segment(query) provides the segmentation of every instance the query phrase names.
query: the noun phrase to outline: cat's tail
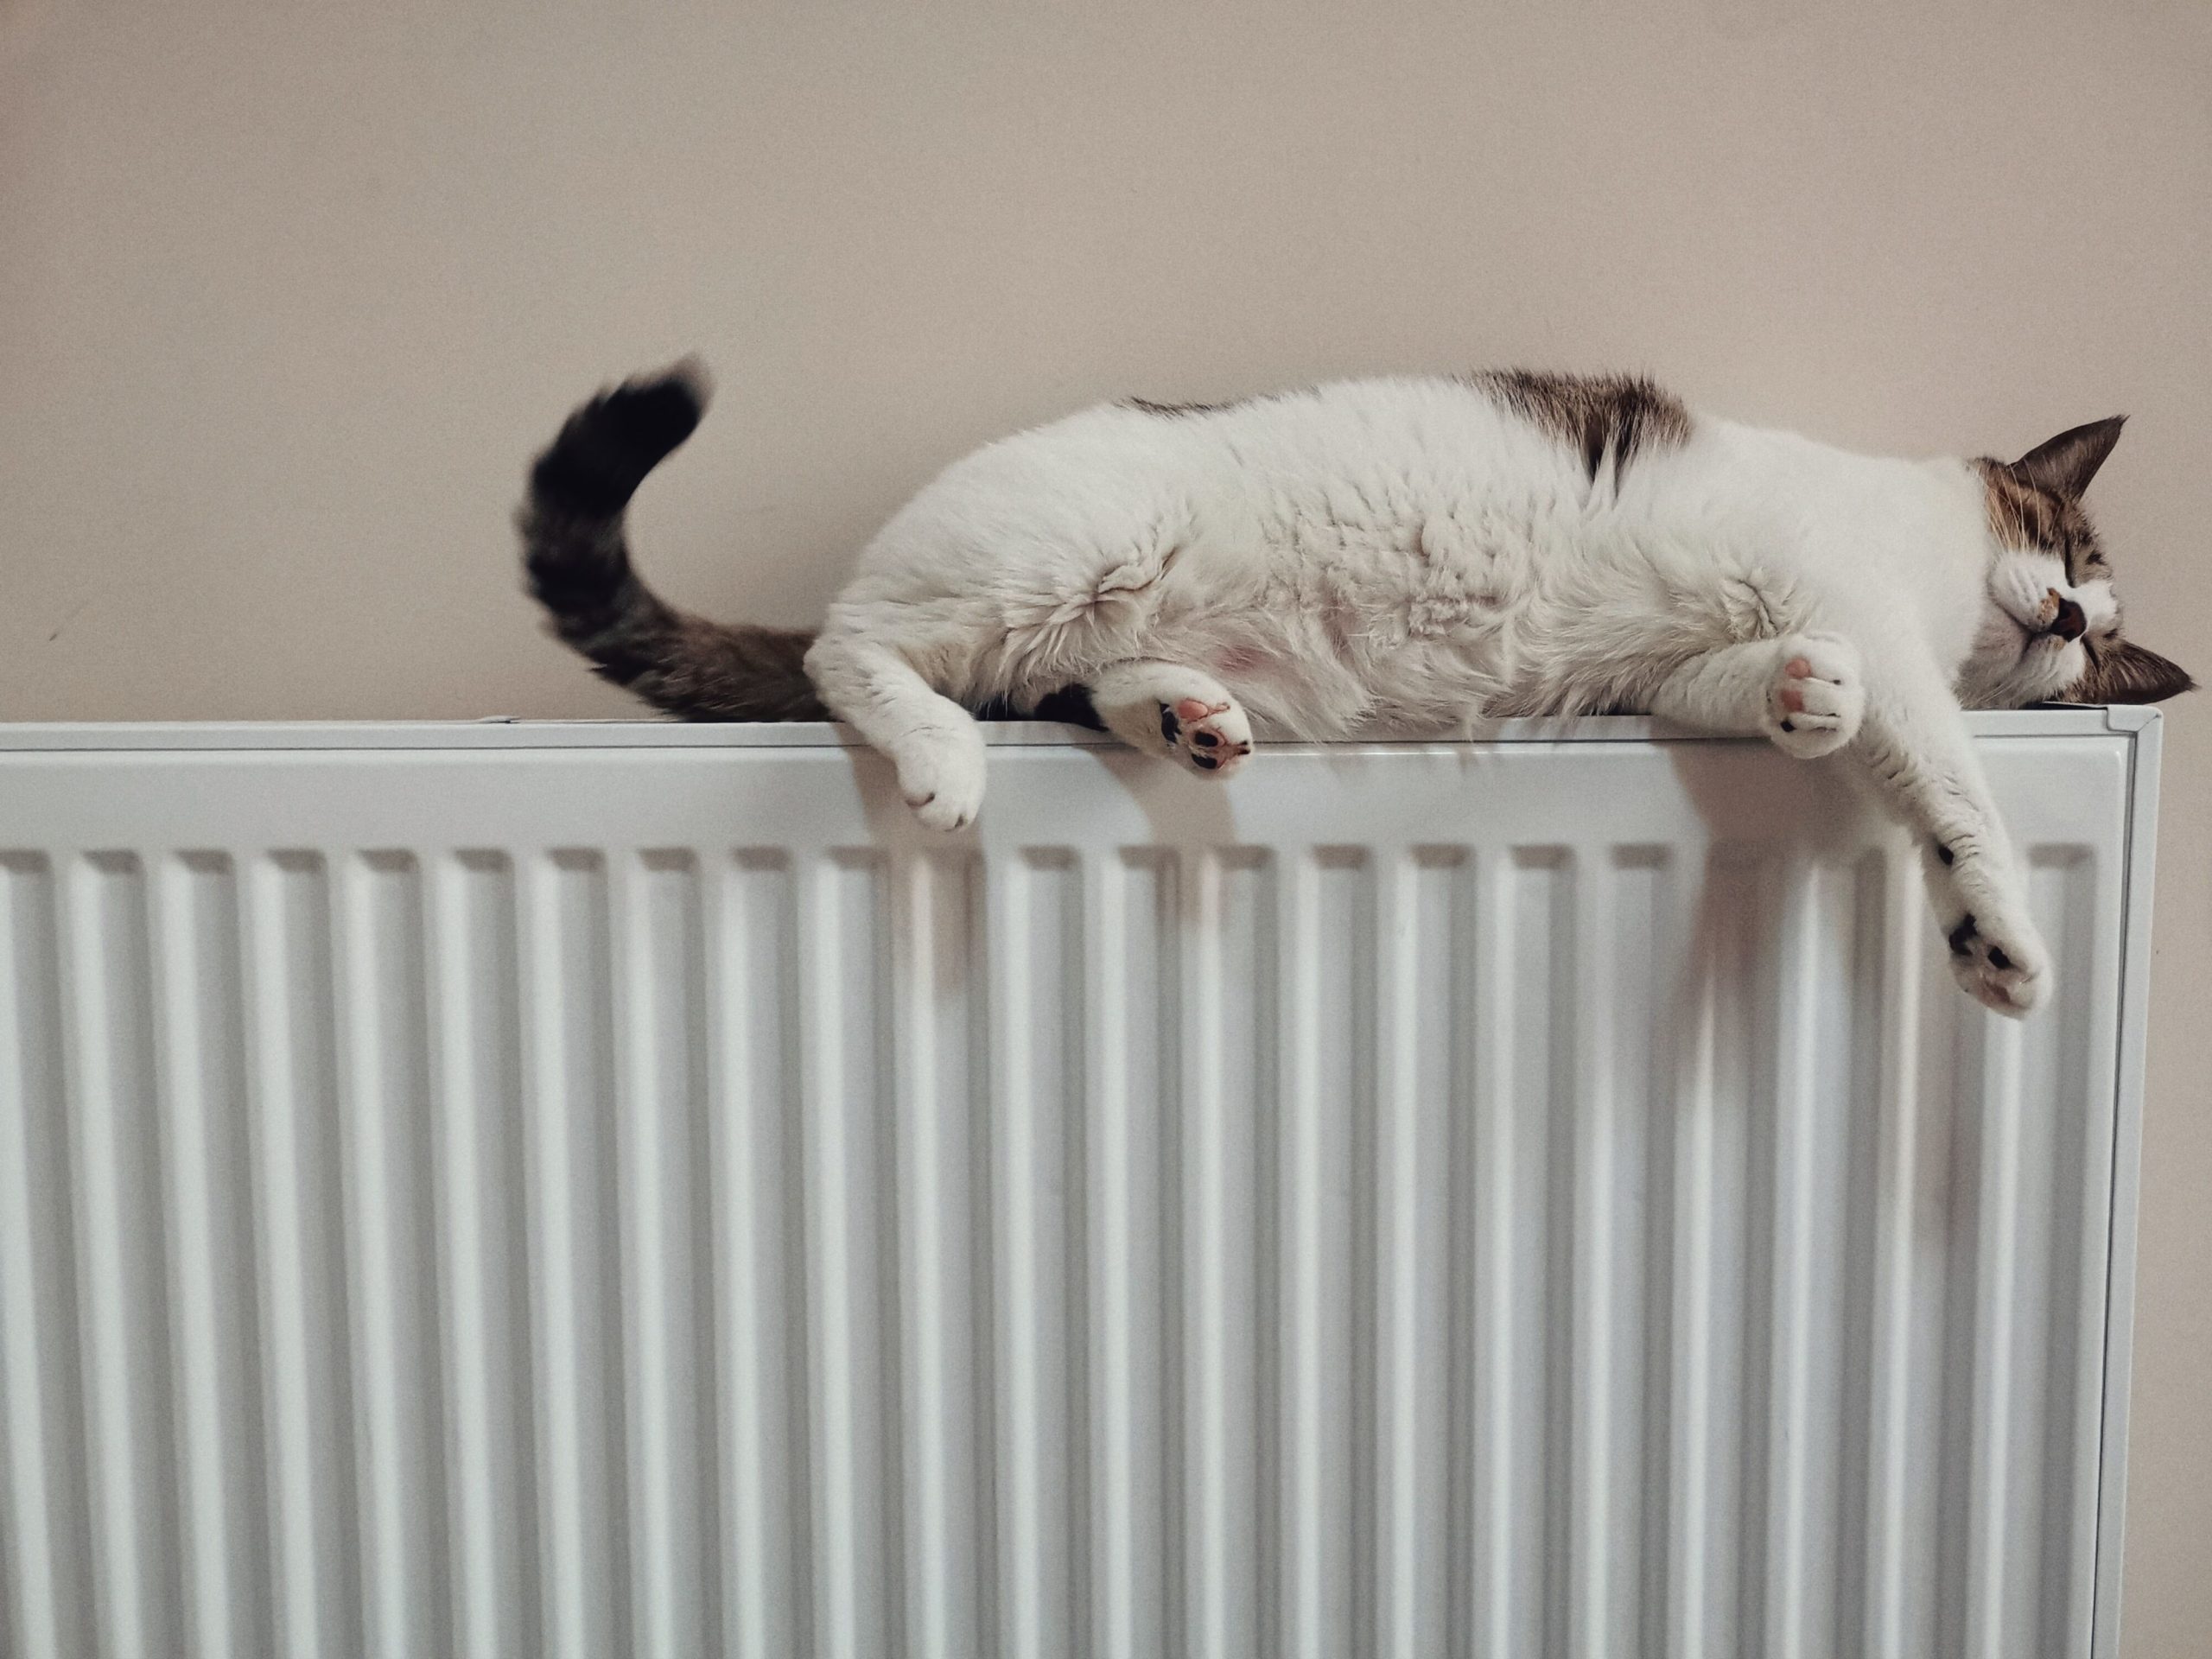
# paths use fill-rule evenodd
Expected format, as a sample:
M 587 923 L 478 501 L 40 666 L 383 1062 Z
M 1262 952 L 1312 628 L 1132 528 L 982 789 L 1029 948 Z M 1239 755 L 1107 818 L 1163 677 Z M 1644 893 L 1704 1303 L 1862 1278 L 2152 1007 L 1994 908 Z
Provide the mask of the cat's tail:
M 689 359 L 666 371 L 630 381 L 602 393 L 577 410 L 531 468 L 527 495 L 517 516 L 529 589 L 545 608 L 559 637 L 592 661 L 601 677 L 683 718 L 706 721 L 820 720 L 829 718 L 802 668 L 812 635 L 802 631 L 715 624 L 674 609 L 645 587 L 632 569 L 624 525 L 628 502 L 650 471 L 691 435 L 706 408 L 711 389 L 702 366 Z

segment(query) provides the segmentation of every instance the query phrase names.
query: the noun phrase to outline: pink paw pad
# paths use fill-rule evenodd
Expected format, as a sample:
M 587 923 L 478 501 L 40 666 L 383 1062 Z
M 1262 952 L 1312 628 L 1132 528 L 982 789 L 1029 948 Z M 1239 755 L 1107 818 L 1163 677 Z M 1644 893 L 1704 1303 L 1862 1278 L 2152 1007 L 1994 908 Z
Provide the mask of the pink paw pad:
M 1793 713 L 1802 713 L 1804 709 L 1804 698 L 1802 691 L 1795 686 L 1784 686 L 1779 691 L 1777 700 L 1784 709 Z M 1784 674 L 1790 679 L 1802 680 L 1811 677 L 1812 668 L 1805 658 L 1793 658 L 1784 665 Z
M 1224 730 L 1220 717 L 1230 714 L 1232 705 L 1226 702 L 1210 703 L 1196 697 L 1185 697 L 1171 705 L 1161 704 L 1161 734 L 1171 744 L 1182 750 L 1191 765 L 1204 772 L 1229 772 L 1251 752 L 1251 742 L 1242 732 L 1241 720 L 1236 732 Z

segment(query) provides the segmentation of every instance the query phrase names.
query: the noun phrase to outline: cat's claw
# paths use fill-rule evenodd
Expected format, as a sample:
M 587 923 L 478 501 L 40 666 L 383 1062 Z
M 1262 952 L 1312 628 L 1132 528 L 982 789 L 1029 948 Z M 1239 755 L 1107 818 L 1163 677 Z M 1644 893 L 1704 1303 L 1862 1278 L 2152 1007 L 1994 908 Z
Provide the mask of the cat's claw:
M 1864 715 L 1865 699 L 1862 663 L 1857 648 L 1843 637 L 1822 632 L 1788 635 L 1776 641 L 1774 676 L 1768 690 L 1765 724 L 1770 739 L 1785 753 L 1800 759 L 1816 759 L 1846 747 L 1857 734 Z
M 1160 703 L 1160 732 L 1173 757 L 1196 772 L 1224 779 L 1235 772 L 1250 754 L 1253 746 L 1248 720 L 1231 699 L 1211 702 L 1197 697 L 1184 697 L 1173 703 Z

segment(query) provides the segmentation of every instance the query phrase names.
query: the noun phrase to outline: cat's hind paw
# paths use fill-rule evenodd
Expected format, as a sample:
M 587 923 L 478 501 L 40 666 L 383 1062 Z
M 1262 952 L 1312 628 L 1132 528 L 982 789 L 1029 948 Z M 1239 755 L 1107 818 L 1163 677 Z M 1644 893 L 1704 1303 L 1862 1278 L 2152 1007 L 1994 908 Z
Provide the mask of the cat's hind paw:
M 1146 661 L 1116 664 L 1095 676 L 1088 685 L 1096 713 L 1105 727 L 1131 746 L 1175 761 L 1201 776 L 1224 779 L 1236 771 L 1253 751 L 1249 720 L 1228 690 L 1204 671 L 1173 664 Z
M 1224 778 L 1238 768 L 1252 751 L 1253 745 L 1247 717 L 1230 698 L 1211 703 L 1199 697 L 1184 697 L 1171 704 L 1160 704 L 1160 732 L 1173 757 L 1194 771 Z
M 1786 753 L 1799 759 L 1816 759 L 1845 747 L 1858 734 L 1865 708 L 1863 666 L 1857 647 L 1839 634 L 1808 632 L 1786 636 L 1776 642 L 1774 674 L 1766 696 L 1765 723 L 1768 737 Z

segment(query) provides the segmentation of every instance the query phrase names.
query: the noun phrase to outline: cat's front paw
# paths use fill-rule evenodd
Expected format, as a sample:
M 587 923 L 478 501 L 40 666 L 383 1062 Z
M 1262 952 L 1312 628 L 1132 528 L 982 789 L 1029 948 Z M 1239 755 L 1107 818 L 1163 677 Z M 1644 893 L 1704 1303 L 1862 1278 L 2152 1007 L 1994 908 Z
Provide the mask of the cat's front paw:
M 1966 865 L 1942 862 L 1947 849 L 1937 847 L 1929 872 L 1930 892 L 1948 950 L 1953 976 L 1967 994 L 1993 1010 L 2017 1018 L 2031 1012 L 2043 1001 L 2052 979 L 2050 956 L 2023 902 L 1997 884 L 1981 879 L 1980 859 Z
M 2042 1002 L 2050 979 L 2048 954 L 2033 925 L 2012 925 L 1968 912 L 1946 933 L 1954 976 L 1968 995 L 1993 1010 L 2014 1017 L 2024 1016 Z
M 985 747 L 979 733 L 917 734 L 908 739 L 894 758 L 901 795 L 925 826 L 941 832 L 966 829 L 978 816 L 984 791 L 986 768 Z
M 1788 635 L 1776 641 L 1774 671 L 1767 691 L 1765 715 L 1766 733 L 1778 748 L 1797 759 L 1815 759 L 1846 747 L 1857 734 L 1864 715 L 1865 696 L 1861 658 L 1856 646 L 1840 636 L 1822 632 Z

